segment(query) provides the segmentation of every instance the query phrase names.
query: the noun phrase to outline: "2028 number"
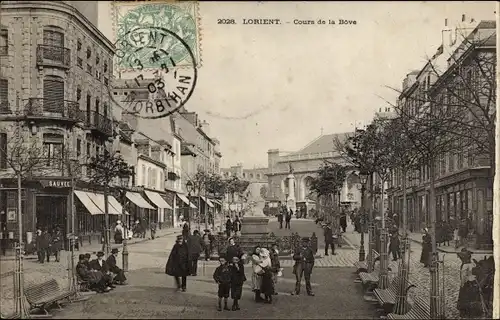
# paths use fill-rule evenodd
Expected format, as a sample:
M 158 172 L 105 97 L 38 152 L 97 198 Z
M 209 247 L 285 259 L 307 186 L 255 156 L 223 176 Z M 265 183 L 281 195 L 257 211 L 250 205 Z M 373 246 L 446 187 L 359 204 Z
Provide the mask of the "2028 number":
M 217 19 L 217 24 L 236 24 L 236 23 L 234 19 Z

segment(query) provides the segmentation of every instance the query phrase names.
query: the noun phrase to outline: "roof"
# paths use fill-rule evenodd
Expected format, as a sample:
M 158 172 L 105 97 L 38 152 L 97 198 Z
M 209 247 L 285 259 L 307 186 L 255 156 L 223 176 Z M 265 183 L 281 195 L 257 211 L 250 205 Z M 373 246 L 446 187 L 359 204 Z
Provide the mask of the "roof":
M 318 153 L 334 151 L 336 149 L 334 143 L 334 139 L 345 140 L 350 134 L 351 136 L 352 132 L 348 132 L 344 133 L 338 133 L 334 134 L 322 135 L 317 138 L 308 144 L 300 150 L 293 154 L 303 154 Z

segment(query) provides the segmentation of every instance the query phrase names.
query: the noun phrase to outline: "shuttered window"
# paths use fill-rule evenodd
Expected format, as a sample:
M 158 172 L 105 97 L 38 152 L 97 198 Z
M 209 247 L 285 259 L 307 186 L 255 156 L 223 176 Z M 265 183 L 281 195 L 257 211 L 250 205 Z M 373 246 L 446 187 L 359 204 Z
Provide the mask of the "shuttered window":
M 64 62 L 64 33 L 52 30 L 44 30 L 43 35 L 43 41 L 44 45 L 43 52 L 43 58 L 57 61 Z
M 0 55 L 7 55 L 8 51 L 8 30 L 6 29 L 0 29 Z
M 44 97 L 44 103 L 43 108 L 45 112 L 63 113 L 64 103 L 64 82 L 59 78 L 45 78 L 43 83 Z
M 63 156 L 64 150 L 63 145 L 64 139 L 62 135 L 56 134 L 52 134 L 44 134 L 43 139 L 43 153 L 46 160 L 46 165 L 52 167 L 60 168 L 62 165 Z
M 6 79 L 0 79 L 0 113 L 5 112 L 9 110 L 8 101 L 8 80 Z
M 6 169 L 7 167 L 7 134 L 5 133 L 0 133 L 0 169 Z

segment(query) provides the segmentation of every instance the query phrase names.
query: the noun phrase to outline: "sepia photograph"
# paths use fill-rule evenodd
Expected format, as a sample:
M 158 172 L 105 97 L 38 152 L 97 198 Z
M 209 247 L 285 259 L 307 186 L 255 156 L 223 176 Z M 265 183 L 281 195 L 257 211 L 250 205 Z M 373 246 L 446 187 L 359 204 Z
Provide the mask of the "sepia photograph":
M 494 271 L 500 262 L 500 131 L 498 124 L 497 46 L 500 4 L 492 1 L 364 1 L 57 1 L 0 1 L 0 319 L 494 319 L 500 317 L 500 275 Z

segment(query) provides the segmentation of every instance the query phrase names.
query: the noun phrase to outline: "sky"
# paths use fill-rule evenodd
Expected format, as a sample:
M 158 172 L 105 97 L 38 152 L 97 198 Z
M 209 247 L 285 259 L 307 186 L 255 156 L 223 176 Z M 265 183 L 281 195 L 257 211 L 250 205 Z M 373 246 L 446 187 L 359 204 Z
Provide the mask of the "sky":
M 355 124 L 368 123 L 377 109 L 387 107 L 387 101 L 394 102 L 398 93 L 392 88 L 400 89 L 404 77 L 413 70 L 420 69 L 441 43 L 441 31 L 446 17 L 452 26 L 465 14 L 467 20 L 495 20 L 495 2 L 248 2 L 200 2 L 199 7 L 202 56 L 202 64 L 198 71 L 198 82 L 190 99 L 185 105 L 188 110 L 197 112 L 200 118 L 210 123 L 210 135 L 218 139 L 223 157 L 221 167 L 228 167 L 241 162 L 245 168 L 267 167 L 267 149 L 277 149 L 295 152 L 320 135 L 354 130 Z M 281 25 L 243 25 L 242 19 L 281 19 Z M 297 25 L 292 22 L 296 19 L 317 21 L 322 18 L 327 24 Z M 356 25 L 328 25 L 329 20 L 356 20 Z M 218 24 L 217 19 L 234 19 L 236 24 Z M 99 28 L 103 25 L 100 17 Z

